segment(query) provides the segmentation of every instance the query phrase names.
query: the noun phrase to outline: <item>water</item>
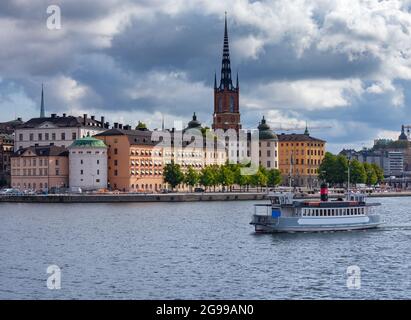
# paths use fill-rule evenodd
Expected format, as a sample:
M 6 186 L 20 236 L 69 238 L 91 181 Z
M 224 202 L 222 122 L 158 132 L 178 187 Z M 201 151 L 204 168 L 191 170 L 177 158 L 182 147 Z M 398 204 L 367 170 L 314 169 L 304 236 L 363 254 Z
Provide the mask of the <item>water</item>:
M 254 202 L 167 203 L 147 204 L 0 204 L 0 298 L 5 299 L 235 299 L 380 299 L 411 298 L 411 198 L 374 199 L 384 204 L 377 209 L 388 223 L 381 230 L 307 234 L 256 235 L 249 224 Z M 61 290 L 49 290 L 46 285 L 48 265 L 57 264 L 62 271 Z M 346 289 L 347 268 L 350 264 L 361 267 L 361 290 Z

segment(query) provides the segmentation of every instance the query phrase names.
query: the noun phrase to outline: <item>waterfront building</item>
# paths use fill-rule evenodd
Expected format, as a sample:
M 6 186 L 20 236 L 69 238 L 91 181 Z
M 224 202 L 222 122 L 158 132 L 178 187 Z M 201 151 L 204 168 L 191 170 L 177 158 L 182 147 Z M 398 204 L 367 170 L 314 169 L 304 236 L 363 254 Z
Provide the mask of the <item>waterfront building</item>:
M 307 130 L 304 134 L 282 134 L 278 135 L 279 168 L 283 178 L 284 184 L 289 186 L 304 187 L 311 187 L 319 185 L 318 176 L 318 169 L 324 157 L 325 151 L 325 147 L 326 141 L 312 137 Z
M 152 132 L 143 126 L 138 127 L 133 131 L 130 126 L 125 126 L 115 123 L 114 128 L 95 135 L 95 138 L 102 140 L 108 148 L 108 189 L 130 192 L 152 192 L 159 191 L 164 188 L 163 177 L 163 156 L 162 151 L 155 147 L 158 141 L 151 141 Z
M 71 189 L 76 188 L 80 188 L 83 190 L 91 190 L 106 189 L 107 187 L 108 172 L 107 157 L 107 146 L 99 139 L 87 136 L 73 142 L 73 144 L 68 147 L 69 153 L 69 185 Z
M 14 146 L 14 140 L 12 135 L 6 134 L 0 134 L 0 187 L 10 186 L 11 178 L 11 164 L 10 159 L 13 154 Z
M 46 191 L 53 189 L 68 188 L 69 179 L 68 153 L 67 148 L 55 146 L 34 146 L 17 150 L 11 158 L 11 187 L 23 190 Z
M 69 116 L 65 114 L 58 116 L 53 113 L 50 117 L 34 118 L 17 127 L 15 131 L 15 151 L 32 146 L 50 146 L 69 147 L 76 139 L 88 136 L 92 136 L 103 131 L 108 129 L 109 124 L 104 122 L 104 117 L 101 117 L 100 121 L 96 120 L 94 116 L 88 117 L 86 113 L 81 117 Z
M 236 86 L 233 85 L 231 67 L 228 36 L 227 17 L 225 17 L 224 41 L 220 83 L 218 86 L 216 73 L 214 79 L 214 104 L 213 123 L 212 127 L 214 130 L 219 129 L 227 130 L 228 129 L 234 129 L 238 132 L 241 128 L 239 105 L 239 81 L 237 73 Z
M 278 136 L 274 133 L 266 122 L 265 117 L 263 117 L 261 122 L 260 122 L 258 127 L 259 133 L 259 156 L 260 160 L 259 161 L 260 165 L 269 170 L 272 169 L 279 169 L 278 158 Z

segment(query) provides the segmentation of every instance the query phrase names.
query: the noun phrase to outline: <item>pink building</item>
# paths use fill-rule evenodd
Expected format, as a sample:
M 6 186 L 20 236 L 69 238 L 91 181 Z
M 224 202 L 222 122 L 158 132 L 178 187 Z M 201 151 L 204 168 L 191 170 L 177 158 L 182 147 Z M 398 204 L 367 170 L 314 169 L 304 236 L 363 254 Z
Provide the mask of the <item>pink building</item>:
M 30 147 L 18 150 L 14 154 L 11 158 L 11 187 L 23 190 L 46 191 L 54 188 L 61 188 L 68 187 L 69 175 L 69 171 L 68 152 L 66 148 L 54 146 L 45 146 L 41 147 Z

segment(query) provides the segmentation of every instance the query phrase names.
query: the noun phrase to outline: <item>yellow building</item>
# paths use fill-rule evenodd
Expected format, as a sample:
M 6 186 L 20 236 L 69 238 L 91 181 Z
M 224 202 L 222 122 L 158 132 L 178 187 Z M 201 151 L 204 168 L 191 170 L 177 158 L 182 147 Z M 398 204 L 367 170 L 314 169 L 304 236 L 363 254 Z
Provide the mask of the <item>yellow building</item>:
M 318 169 L 325 155 L 325 141 L 310 136 L 307 130 L 304 134 L 284 134 L 278 135 L 279 143 L 279 168 L 283 178 L 283 184 L 288 186 L 303 187 L 314 187 L 319 185 L 318 176 Z

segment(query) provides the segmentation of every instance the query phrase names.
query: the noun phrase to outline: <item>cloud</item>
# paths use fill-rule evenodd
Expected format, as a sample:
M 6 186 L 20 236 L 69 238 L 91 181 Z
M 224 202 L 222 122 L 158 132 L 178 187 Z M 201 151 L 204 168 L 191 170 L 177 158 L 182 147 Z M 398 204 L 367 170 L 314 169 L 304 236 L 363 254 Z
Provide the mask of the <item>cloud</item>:
M 41 82 L 46 84 L 46 105 L 48 112 L 91 112 L 104 114 L 112 121 L 124 119 L 134 123 L 142 119 L 158 127 L 163 114 L 169 119 L 190 119 L 192 112 L 196 111 L 201 121 L 210 124 L 213 107 L 213 75 L 220 70 L 224 19 L 224 11 L 228 11 L 229 33 L 233 72 L 238 71 L 240 76 L 240 104 L 244 126 L 255 126 L 264 114 L 272 125 L 279 123 L 300 128 L 307 121 L 318 128 L 330 123 L 334 129 L 321 129 L 312 131 L 316 136 L 329 140 L 331 148 L 345 144 L 360 146 L 382 134 L 399 131 L 401 124 L 407 120 L 410 113 L 411 49 L 411 24 L 410 1 L 289 0 L 234 1 L 180 0 L 90 0 L 52 1 L 61 7 L 63 29 L 56 31 L 47 30 L 46 25 L 48 0 L 5 0 L 0 3 L 0 93 L 2 110 L 13 110 L 25 118 L 38 114 Z M 1 113 L 1 121 L 15 116 L 7 111 Z

